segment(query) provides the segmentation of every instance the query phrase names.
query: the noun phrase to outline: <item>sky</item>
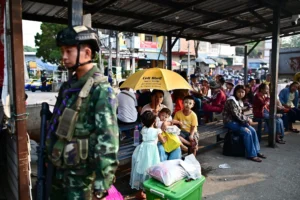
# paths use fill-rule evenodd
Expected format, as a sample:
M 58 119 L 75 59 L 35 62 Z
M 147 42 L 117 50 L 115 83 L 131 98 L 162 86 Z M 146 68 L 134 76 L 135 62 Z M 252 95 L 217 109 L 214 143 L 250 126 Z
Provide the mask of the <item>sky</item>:
M 22 20 L 23 30 L 23 44 L 24 46 L 28 46 L 35 47 L 34 37 L 38 31 L 40 34 L 41 32 L 40 28 L 41 22 L 32 21 L 26 20 Z

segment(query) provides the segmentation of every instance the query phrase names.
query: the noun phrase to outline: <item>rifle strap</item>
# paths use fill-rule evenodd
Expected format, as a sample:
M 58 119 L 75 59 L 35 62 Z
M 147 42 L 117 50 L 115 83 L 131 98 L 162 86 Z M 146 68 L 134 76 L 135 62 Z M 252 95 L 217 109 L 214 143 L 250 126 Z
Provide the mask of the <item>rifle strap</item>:
M 108 82 L 107 79 L 108 78 L 97 73 L 96 73 L 91 77 L 89 77 L 85 84 L 79 93 L 78 98 L 76 102 L 76 110 L 79 111 L 82 103 L 82 99 L 88 97 L 89 94 L 93 86 L 96 86 L 101 83 Z

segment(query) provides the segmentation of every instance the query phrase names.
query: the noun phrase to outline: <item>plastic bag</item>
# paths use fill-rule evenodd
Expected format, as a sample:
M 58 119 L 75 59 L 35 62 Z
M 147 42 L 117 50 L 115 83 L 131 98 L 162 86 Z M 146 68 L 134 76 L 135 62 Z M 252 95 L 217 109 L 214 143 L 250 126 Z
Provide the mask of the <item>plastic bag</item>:
M 170 133 L 176 135 L 180 135 L 180 131 L 181 131 L 177 126 L 173 125 L 174 126 L 168 126 L 166 127 L 166 131 L 164 132 Z
M 166 142 L 163 145 L 165 151 L 169 153 L 170 152 L 171 152 L 176 149 L 180 146 L 181 142 L 178 136 L 171 133 L 164 132 L 163 131 L 162 136 L 166 138 Z
M 191 155 L 186 156 L 184 161 L 181 161 L 180 164 L 186 171 L 188 174 L 188 178 L 191 179 L 197 179 L 201 178 L 201 168 L 200 164 L 197 160 L 193 154 L 189 154 Z
M 123 197 L 119 191 L 112 185 L 111 186 L 109 190 L 108 189 L 108 194 L 105 199 L 108 200 L 123 200 Z
M 188 174 L 185 170 L 180 164 L 181 160 L 179 159 L 175 159 L 177 160 L 168 160 L 160 163 L 147 169 L 147 173 L 152 177 L 157 180 L 163 183 L 164 185 L 169 186 L 178 181 L 188 176 Z

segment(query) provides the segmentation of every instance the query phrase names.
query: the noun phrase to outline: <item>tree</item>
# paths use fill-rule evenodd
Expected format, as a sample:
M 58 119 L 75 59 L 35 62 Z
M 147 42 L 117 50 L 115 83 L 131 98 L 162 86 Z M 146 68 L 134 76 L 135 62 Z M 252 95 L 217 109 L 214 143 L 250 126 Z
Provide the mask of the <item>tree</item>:
M 30 46 L 26 46 L 25 44 L 24 48 L 24 52 L 36 52 L 37 50 L 37 49 Z
M 244 56 L 244 47 L 238 46 L 235 48 L 236 56 Z
M 260 42 L 252 51 L 249 55 L 249 58 L 261 58 L 263 56 L 264 46 L 264 42 Z M 244 56 L 244 47 L 242 46 L 237 46 L 235 49 L 236 52 L 236 56 Z M 250 43 L 246 46 L 248 46 L 248 51 L 256 44 L 254 43 Z
M 55 24 L 49 23 L 42 23 L 41 25 L 41 29 L 42 33 L 37 33 L 35 36 L 35 44 L 37 48 L 37 51 L 36 56 L 40 58 L 42 58 L 43 62 L 49 62 L 55 64 L 60 65 L 61 57 L 60 49 L 56 46 L 56 36 L 59 31 L 67 27 L 66 25 Z
M 295 35 L 293 36 L 292 36 L 282 40 L 281 48 L 287 48 L 300 47 L 300 35 Z

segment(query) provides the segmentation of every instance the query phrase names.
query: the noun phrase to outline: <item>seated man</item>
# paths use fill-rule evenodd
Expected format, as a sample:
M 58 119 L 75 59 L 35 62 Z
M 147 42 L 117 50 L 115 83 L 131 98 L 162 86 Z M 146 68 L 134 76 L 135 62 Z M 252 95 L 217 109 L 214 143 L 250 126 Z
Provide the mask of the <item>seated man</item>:
M 233 95 L 234 88 L 234 84 L 232 79 L 228 79 L 225 83 L 226 83 L 226 87 L 225 92 L 227 98 L 228 98 Z
M 193 105 L 194 107 L 194 100 L 192 96 L 187 96 L 185 97 L 184 98 L 184 109 L 177 112 L 176 113 L 174 117 L 174 120 L 176 120 L 182 123 L 180 137 L 181 142 L 185 145 L 189 147 L 189 154 L 193 153 L 195 156 L 198 148 L 198 136 L 197 131 L 198 121 L 197 116 L 192 110 Z
M 120 93 L 117 95 L 119 106 L 118 104 L 117 112 L 118 124 L 123 125 L 132 124 L 136 122 L 138 117 L 137 106 L 137 101 L 134 93 L 130 92 L 129 89 L 130 88 L 122 88 Z M 130 132 L 126 132 L 126 137 L 130 137 Z M 123 81 L 119 83 L 119 87 L 125 82 Z
M 166 106 L 171 112 L 172 113 L 173 113 L 173 109 L 174 105 L 173 107 L 173 102 L 171 94 L 169 91 L 162 91 L 164 92 L 164 96 L 162 104 Z
M 226 99 L 226 97 L 225 93 L 221 89 L 221 85 L 214 81 L 211 81 L 210 84 L 211 91 L 212 95 L 211 99 L 207 100 L 208 101 L 203 101 L 203 110 L 205 113 L 205 121 L 208 122 L 208 120 L 212 114 L 213 112 L 220 113 L 223 111 Z
M 198 75 L 194 74 L 193 74 L 190 76 L 191 80 L 191 84 L 192 90 L 190 90 L 190 94 L 193 96 L 195 103 L 195 107 L 194 105 L 193 111 L 197 113 L 201 108 L 201 100 L 200 98 L 204 97 L 203 96 L 201 88 L 199 82 Z
M 298 133 L 299 133 L 299 130 L 293 128 L 293 122 L 294 124 L 296 120 L 300 120 L 300 110 L 298 107 L 298 98 L 299 96 L 298 91 L 299 83 L 297 82 L 293 82 L 290 86 L 285 88 L 280 91 L 279 95 L 279 99 L 283 106 L 287 109 L 288 121 L 288 129 L 293 132 Z
M 137 91 L 138 94 L 139 92 L 138 103 L 138 113 L 140 114 L 143 107 L 151 102 L 151 91 L 148 89 L 144 89 L 146 90 Z

